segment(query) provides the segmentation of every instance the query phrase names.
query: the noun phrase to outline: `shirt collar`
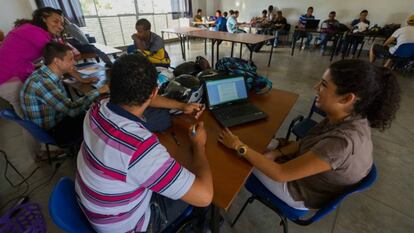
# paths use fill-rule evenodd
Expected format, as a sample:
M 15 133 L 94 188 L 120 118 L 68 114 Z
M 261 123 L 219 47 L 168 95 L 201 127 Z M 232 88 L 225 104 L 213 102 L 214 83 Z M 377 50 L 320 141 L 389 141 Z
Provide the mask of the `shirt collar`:
M 140 118 L 134 115 L 126 110 L 120 106 L 116 104 L 109 102 L 107 104 L 108 109 L 109 109 L 116 114 L 126 118 L 132 121 L 138 122 L 145 126 L 146 128 L 146 122 Z
M 40 67 L 40 71 L 42 72 L 49 78 L 53 81 L 58 83 L 62 80 L 48 67 L 49 66 L 43 65 Z

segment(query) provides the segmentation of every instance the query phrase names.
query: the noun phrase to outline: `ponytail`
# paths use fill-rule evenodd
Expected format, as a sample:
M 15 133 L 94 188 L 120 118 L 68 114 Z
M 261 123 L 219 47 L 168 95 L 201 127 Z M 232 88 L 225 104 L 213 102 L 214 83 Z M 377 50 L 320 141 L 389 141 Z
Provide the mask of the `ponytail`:
M 392 122 L 395 118 L 396 113 L 399 108 L 400 98 L 400 88 L 397 79 L 388 68 L 378 67 L 366 61 L 358 60 L 344 60 L 333 63 L 330 67 L 330 71 L 333 81 L 337 87 L 337 95 L 343 95 L 349 93 L 353 93 L 357 96 L 357 100 L 354 105 L 354 113 L 368 119 L 371 127 L 380 129 L 382 131 L 390 127 Z

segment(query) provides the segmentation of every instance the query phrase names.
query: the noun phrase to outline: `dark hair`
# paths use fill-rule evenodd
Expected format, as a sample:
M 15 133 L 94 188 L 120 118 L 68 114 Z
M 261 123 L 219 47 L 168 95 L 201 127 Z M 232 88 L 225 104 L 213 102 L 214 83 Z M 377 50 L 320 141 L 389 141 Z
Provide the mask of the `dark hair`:
M 32 23 L 32 20 L 28 19 L 21 18 L 23 19 L 16 19 L 14 22 L 14 27 L 16 28 L 24 24 L 28 23 Z
M 149 99 L 152 92 L 157 86 L 157 71 L 151 62 L 144 56 L 138 53 L 139 54 L 132 54 L 122 55 L 114 64 L 111 70 L 111 81 L 109 85 L 110 87 L 110 101 L 115 104 L 124 104 L 130 106 L 139 106 Z
M 311 5 L 310 8 L 309 6 L 307 10 L 314 10 L 314 9 Z
M 262 13 L 263 14 L 267 14 L 269 12 L 267 10 L 263 10 Z
M 151 24 L 147 19 L 143 18 L 144 19 L 139 19 L 136 23 L 135 28 L 139 27 L 137 26 L 142 26 L 144 30 L 148 31 L 151 30 Z
M 42 28 L 47 31 L 48 31 L 48 29 L 46 23 L 45 24 L 44 20 L 49 17 L 54 13 L 59 15 L 62 16 L 63 14 L 61 10 L 50 7 L 42 7 L 44 8 L 40 8 L 34 11 L 32 15 L 32 24 Z
M 235 9 L 234 14 L 239 14 L 239 12 L 240 11 L 236 10 Z
M 71 47 L 70 47 L 67 45 L 61 43 L 55 42 L 50 42 L 44 47 L 43 52 L 44 64 L 47 65 L 51 64 L 52 63 L 54 58 L 56 58 L 63 59 L 66 55 L 67 51 L 71 51 Z
M 215 11 L 221 15 L 223 13 L 219 10 L 217 10 Z
M 234 10 L 229 10 L 229 14 L 232 15 L 234 14 Z
M 273 5 L 269 5 L 268 8 L 269 13 L 270 12 L 273 11 L 274 8 Z
M 227 17 L 228 13 L 229 12 L 225 12 L 224 11 L 223 16 Z
M 202 11 L 202 9 L 198 9 L 197 12 L 197 13 L 201 13 Z
M 354 105 L 354 113 L 355 113 L 367 118 L 372 128 L 377 128 L 382 131 L 390 127 L 393 120 L 399 107 L 400 99 L 400 88 L 396 78 L 393 74 L 390 69 L 376 66 L 366 61 L 353 59 L 349 60 L 343 60 L 333 63 L 329 68 L 332 79 L 337 87 L 336 93 L 339 95 L 343 95 L 349 93 L 353 93 L 357 96 L 357 100 Z
M 332 11 L 328 14 L 330 15 L 331 14 L 335 14 L 336 16 L 336 12 L 334 11 Z
M 362 10 L 360 13 L 360 14 L 364 13 L 368 13 L 368 10 L 364 9 L 366 10 Z

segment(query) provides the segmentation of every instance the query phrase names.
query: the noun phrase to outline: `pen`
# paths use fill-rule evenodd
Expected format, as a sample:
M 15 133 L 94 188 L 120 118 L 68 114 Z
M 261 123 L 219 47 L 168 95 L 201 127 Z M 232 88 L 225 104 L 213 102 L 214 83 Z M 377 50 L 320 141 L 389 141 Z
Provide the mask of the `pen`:
M 195 123 L 192 127 L 191 134 L 192 136 L 196 136 L 196 127 Z

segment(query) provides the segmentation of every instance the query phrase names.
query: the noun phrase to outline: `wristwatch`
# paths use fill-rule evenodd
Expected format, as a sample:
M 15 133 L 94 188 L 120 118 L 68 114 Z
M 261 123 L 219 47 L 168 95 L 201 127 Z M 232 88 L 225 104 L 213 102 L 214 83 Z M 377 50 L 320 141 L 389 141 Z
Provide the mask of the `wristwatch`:
M 239 156 L 243 157 L 245 156 L 247 152 L 247 147 L 248 149 L 247 145 L 243 144 L 239 145 L 236 147 L 236 150 Z

